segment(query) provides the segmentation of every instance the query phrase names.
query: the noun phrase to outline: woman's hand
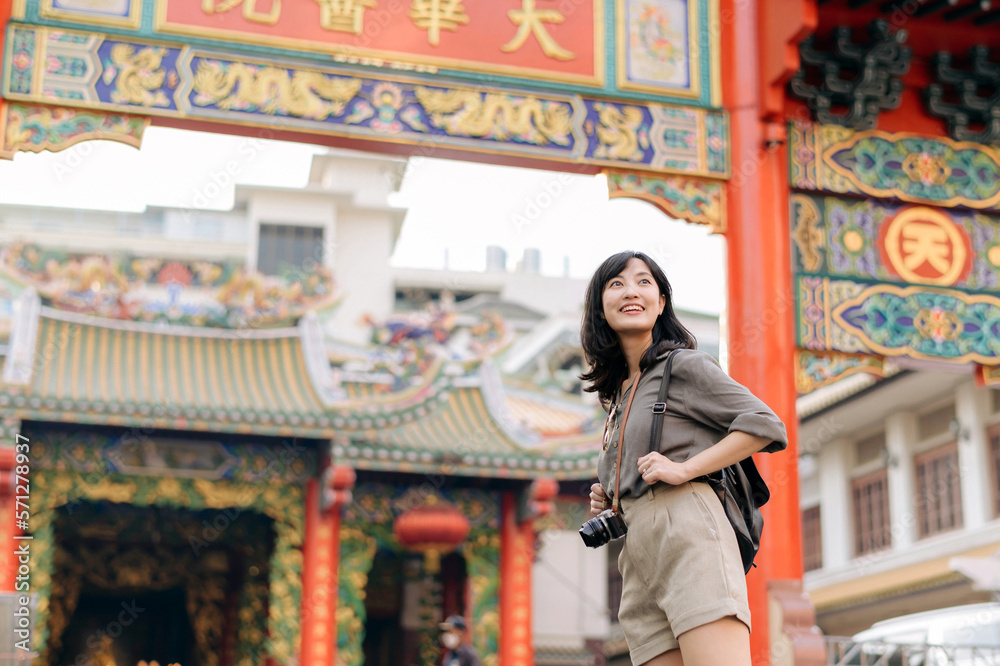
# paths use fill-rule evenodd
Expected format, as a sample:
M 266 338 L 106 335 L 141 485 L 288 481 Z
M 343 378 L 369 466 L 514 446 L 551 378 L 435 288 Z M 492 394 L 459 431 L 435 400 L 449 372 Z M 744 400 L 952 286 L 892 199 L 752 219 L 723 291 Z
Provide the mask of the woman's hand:
M 647 485 L 652 485 L 659 481 L 672 485 L 679 485 L 691 480 L 692 477 L 687 466 L 682 463 L 676 463 L 657 452 L 651 452 L 638 459 L 638 469 Z
M 596 483 L 591 486 L 590 498 L 591 502 L 591 513 L 595 516 L 602 512 L 606 508 L 607 498 L 603 488 L 599 483 Z

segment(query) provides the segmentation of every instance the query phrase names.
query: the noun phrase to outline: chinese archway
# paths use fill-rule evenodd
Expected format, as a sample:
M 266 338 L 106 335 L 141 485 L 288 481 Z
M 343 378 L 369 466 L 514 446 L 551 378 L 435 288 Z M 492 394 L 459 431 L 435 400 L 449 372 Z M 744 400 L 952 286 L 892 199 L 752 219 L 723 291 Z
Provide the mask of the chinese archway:
M 757 461 L 772 490 L 759 566 L 748 577 L 754 622 L 753 663 L 810 663 L 817 650 L 808 603 L 803 601 L 796 444 L 796 379 L 818 364 L 870 369 L 891 354 L 944 354 L 925 340 L 954 339 L 959 306 L 994 307 L 992 300 L 966 294 L 998 252 L 972 244 L 973 216 L 950 208 L 989 213 L 997 207 L 995 135 L 954 138 L 956 113 L 932 116 L 912 87 L 925 81 L 907 79 L 901 25 L 870 28 L 868 40 L 885 53 L 872 76 L 885 90 L 861 91 L 862 100 L 838 97 L 805 69 L 854 52 L 830 35 L 846 27 L 860 40 L 870 21 L 887 18 L 883 2 L 790 0 L 295 0 L 0 0 L 3 77 L 0 93 L 0 157 L 23 151 L 62 150 L 82 140 L 101 138 L 139 147 L 149 125 L 309 142 L 385 153 L 453 158 L 606 175 L 611 196 L 645 198 L 672 216 L 708 226 L 727 238 L 729 373 L 764 399 L 789 426 L 790 450 Z M 241 494 L 240 481 L 136 480 L 47 490 L 35 525 L 52 533 L 66 497 L 136 497 L 139 504 L 200 511 L 232 506 L 254 507 L 274 519 L 275 552 L 246 554 L 262 573 L 241 603 L 252 612 L 268 608 L 273 663 L 332 664 L 338 649 L 354 650 L 356 579 L 336 573 L 370 560 L 378 542 L 391 540 L 392 515 L 379 515 L 370 500 L 410 501 L 384 487 L 354 488 L 353 469 L 434 470 L 488 476 L 494 464 L 381 460 L 379 449 L 351 444 L 352 433 L 374 428 L 363 411 L 338 413 L 304 387 L 286 413 L 302 414 L 301 420 L 275 422 L 276 415 L 254 417 L 262 429 L 332 443 L 328 457 L 311 448 L 299 467 L 274 474 L 273 485 Z M 532 528 L 521 507 L 530 490 L 479 497 L 472 493 L 440 498 L 468 517 L 469 576 L 499 605 L 499 662 L 530 664 L 531 660 L 530 590 Z M 0 427 L 6 446 L 23 421 L 95 418 L 90 405 L 20 401 L 14 392 Z M 168 401 L 161 427 L 190 423 L 231 432 L 231 414 L 257 410 L 242 404 L 204 415 Z M 877 336 L 865 307 L 874 299 L 913 309 L 912 330 Z M 592 472 L 570 455 L 568 469 L 531 468 L 510 478 L 588 478 Z M 960 32 L 912 5 L 906 28 Z M 495 555 L 515 585 L 496 591 L 497 573 L 475 568 Z M 292 341 L 255 340 L 262 358 L 288 351 L 277 347 Z M 957 163 L 993 178 L 971 183 L 955 178 Z M 250 447 L 232 465 L 244 475 L 260 454 Z M 993 356 L 965 349 L 951 356 L 991 365 Z M 147 415 L 122 408 L 114 423 L 137 424 Z M 384 418 L 400 418 L 421 408 L 397 404 Z M 358 526 L 375 519 L 386 533 L 364 534 Z M 45 333 L 55 336 L 66 321 L 44 319 Z M 13 589 L 12 562 L 4 570 L 3 589 Z M 4 504 L 4 535 L 16 529 Z M 870 227 L 843 219 L 892 221 Z M 848 197 L 875 197 L 879 202 L 857 203 Z M 928 293 L 934 294 L 934 307 L 920 305 Z M 869 114 L 856 123 L 855 104 Z M 876 251 L 873 265 L 859 260 Z M 274 595 L 275 585 L 295 595 Z M 71 437 L 51 445 L 71 447 Z M 918 126 L 907 125 L 918 108 Z

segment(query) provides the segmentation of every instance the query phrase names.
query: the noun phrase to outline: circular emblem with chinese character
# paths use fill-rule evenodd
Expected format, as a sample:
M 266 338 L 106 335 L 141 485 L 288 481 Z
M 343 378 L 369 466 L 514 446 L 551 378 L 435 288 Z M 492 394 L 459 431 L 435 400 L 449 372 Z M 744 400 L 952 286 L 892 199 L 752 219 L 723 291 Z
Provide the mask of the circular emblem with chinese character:
M 970 272 L 973 258 L 969 237 L 950 217 L 939 210 L 928 207 L 913 207 L 902 210 L 882 227 L 882 254 L 889 267 L 906 282 L 944 286 L 953 285 L 963 279 Z

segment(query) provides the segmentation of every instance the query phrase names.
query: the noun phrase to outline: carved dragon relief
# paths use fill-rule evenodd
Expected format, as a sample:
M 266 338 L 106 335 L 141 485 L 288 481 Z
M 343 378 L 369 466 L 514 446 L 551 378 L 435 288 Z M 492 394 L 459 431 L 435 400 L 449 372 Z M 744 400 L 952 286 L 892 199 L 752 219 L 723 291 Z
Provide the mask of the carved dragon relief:
M 596 135 L 601 144 L 595 151 L 595 156 L 626 161 L 641 161 L 643 157 L 643 151 L 640 145 L 639 131 L 643 122 L 643 114 L 642 109 L 636 106 L 625 106 L 620 109 L 617 105 L 600 103 L 593 106 L 597 110 L 600 123 L 596 128 Z
M 546 101 L 531 97 L 515 97 L 506 94 L 484 93 L 468 90 L 443 90 L 417 86 L 415 92 L 417 99 L 429 116 L 432 125 L 453 135 L 476 137 L 485 137 L 503 140 L 513 137 L 527 143 L 542 145 L 549 143 L 565 146 L 570 144 L 572 127 L 572 109 L 569 103 Z
M 163 57 L 167 54 L 167 48 L 151 47 L 143 48 L 136 52 L 132 45 L 121 43 L 112 47 L 110 53 L 111 63 L 118 68 L 115 84 L 115 90 L 111 95 L 112 101 L 123 104 L 146 106 L 166 107 L 170 104 L 166 93 L 160 89 L 163 85 L 166 78 L 166 71 L 161 69 Z
M 221 109 L 258 110 L 267 114 L 279 114 L 318 120 L 342 114 L 348 102 L 358 94 L 362 84 L 361 79 L 329 76 L 319 72 L 297 71 L 291 74 L 286 69 L 268 66 L 259 67 L 242 63 L 223 64 L 217 61 L 202 59 L 198 64 L 193 81 L 194 103 L 200 106 L 214 105 Z

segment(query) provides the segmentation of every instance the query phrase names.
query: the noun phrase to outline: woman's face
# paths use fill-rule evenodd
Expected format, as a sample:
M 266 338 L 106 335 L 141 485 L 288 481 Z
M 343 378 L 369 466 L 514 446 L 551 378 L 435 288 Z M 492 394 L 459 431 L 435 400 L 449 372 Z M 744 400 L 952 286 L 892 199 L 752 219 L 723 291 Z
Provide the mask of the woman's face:
M 638 258 L 631 258 L 620 274 L 612 278 L 605 284 L 602 299 L 604 315 L 610 327 L 619 335 L 633 333 L 650 333 L 666 302 L 666 296 L 661 293 L 646 263 Z

